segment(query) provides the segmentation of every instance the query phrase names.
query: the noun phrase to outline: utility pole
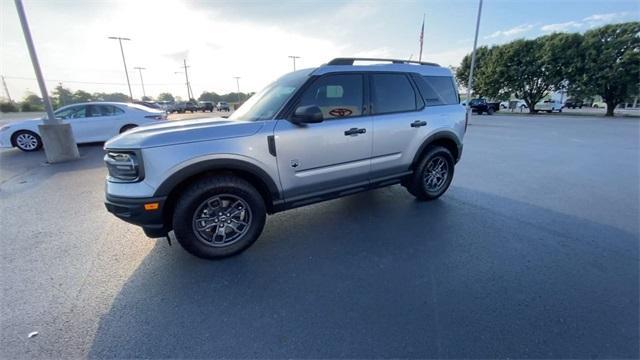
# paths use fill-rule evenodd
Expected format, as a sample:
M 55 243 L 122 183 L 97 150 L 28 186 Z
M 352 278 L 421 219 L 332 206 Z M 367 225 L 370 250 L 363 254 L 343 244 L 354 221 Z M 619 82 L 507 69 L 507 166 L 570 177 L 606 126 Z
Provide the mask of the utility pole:
M 483 0 L 479 0 L 479 4 L 477 16 L 475 35 L 470 68 L 468 84 L 466 106 L 467 116 L 469 116 L 471 96 L 473 83 L 473 75 L 476 57 L 476 50 L 479 31 Z
M 111 36 L 112 37 L 108 37 L 108 39 L 118 40 L 119 43 L 122 56 L 124 67 L 126 77 L 130 96 L 130 101 L 133 101 L 132 91 L 131 88 L 127 67 L 124 53 L 122 43 L 123 40 L 128 41 L 132 40 L 129 38 L 125 38 L 121 37 Z
M 143 78 L 142 74 L 142 70 L 146 70 L 146 68 L 142 67 L 135 67 L 133 68 L 139 71 L 139 73 L 141 81 L 142 90 L 143 94 L 143 97 L 146 97 L 146 94 L 144 86 Z
M 240 92 L 239 81 L 240 77 L 236 77 L 238 76 L 234 77 L 232 77 L 236 80 L 237 86 L 237 94 L 238 102 L 239 104 L 241 100 L 240 97 Z
M 296 59 L 298 59 L 301 57 L 297 56 L 287 56 L 293 60 L 293 71 L 296 71 Z
M 69 123 L 63 124 L 60 120 L 55 117 L 35 48 L 26 16 L 22 2 L 22 0 L 15 0 L 15 4 L 31 60 L 40 90 L 47 115 L 43 120 L 43 124 L 38 126 L 48 162 L 53 163 L 67 161 L 79 158 L 79 152 Z
M 188 76 L 188 71 L 187 69 L 191 66 L 187 66 L 186 61 L 186 59 L 183 59 L 184 69 L 185 76 L 187 89 L 189 101 L 193 98 L 193 93 L 192 93 L 190 84 Z
M 13 103 L 12 99 L 9 92 L 4 76 L 1 76 L 4 89 L 8 99 L 10 103 Z

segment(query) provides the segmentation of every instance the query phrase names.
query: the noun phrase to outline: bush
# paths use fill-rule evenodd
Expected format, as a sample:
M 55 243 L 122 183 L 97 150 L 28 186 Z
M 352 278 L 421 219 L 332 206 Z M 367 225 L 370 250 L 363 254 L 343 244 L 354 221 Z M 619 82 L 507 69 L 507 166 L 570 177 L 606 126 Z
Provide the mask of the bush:
M 42 105 L 38 105 L 32 104 L 25 102 L 24 101 L 21 105 L 21 111 L 24 112 L 40 112 L 44 111 L 44 109 Z
M 3 102 L 1 103 L 0 104 L 0 112 L 5 113 L 14 112 L 18 112 L 19 110 L 15 103 L 11 102 Z

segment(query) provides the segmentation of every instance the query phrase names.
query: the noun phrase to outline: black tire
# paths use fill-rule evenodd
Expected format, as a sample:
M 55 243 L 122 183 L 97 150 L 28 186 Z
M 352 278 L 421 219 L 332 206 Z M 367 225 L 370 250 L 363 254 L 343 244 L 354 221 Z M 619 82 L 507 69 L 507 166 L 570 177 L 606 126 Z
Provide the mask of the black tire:
M 552 113 L 553 110 L 548 110 L 545 112 L 549 113 Z
M 266 219 L 266 208 L 263 199 L 260 194 L 250 183 L 243 179 L 232 175 L 220 175 L 201 179 L 192 184 L 183 192 L 176 205 L 173 218 L 173 228 L 178 241 L 184 249 L 195 256 L 207 259 L 215 259 L 227 257 L 238 254 L 254 243 L 262 232 Z M 242 220 L 247 213 L 248 219 L 245 231 L 243 227 L 244 233 L 238 234 L 238 238 L 225 245 L 227 226 L 231 229 L 231 225 L 223 225 L 222 233 L 218 233 L 219 225 L 212 222 L 222 219 L 223 224 L 231 219 L 234 215 L 228 218 L 224 217 L 237 208 L 224 208 L 224 198 L 232 198 L 242 200 L 246 206 L 240 205 Z M 219 217 L 214 213 L 206 217 L 208 223 L 202 222 L 203 226 L 216 226 L 215 230 L 209 229 L 210 239 L 206 239 L 202 231 L 196 230 L 196 215 L 200 215 L 200 209 L 205 205 L 207 211 L 217 209 L 226 213 Z M 220 208 L 212 208 L 209 203 L 220 198 Z M 222 244 L 215 241 L 216 237 L 225 232 Z
M 426 201 L 437 199 L 445 193 L 450 185 L 453 178 L 455 162 L 453 157 L 450 151 L 444 147 L 439 146 L 435 146 L 428 149 L 424 156 L 419 161 L 414 173 L 409 180 L 407 184 L 407 190 L 419 200 Z M 442 183 L 435 189 L 429 189 L 427 185 L 427 172 L 431 171 L 430 167 L 438 158 L 445 162 L 447 167 L 446 172 L 446 177 Z
M 123 133 L 133 128 L 137 127 L 137 125 L 133 124 L 126 124 L 128 125 L 124 125 L 120 130 L 120 133 Z
M 495 111 L 493 108 L 489 108 L 487 111 L 488 116 L 489 115 L 493 115 Z
M 558 111 L 559 113 L 563 113 L 561 112 L 564 110 L 560 109 Z
M 25 152 L 32 152 L 40 150 L 42 148 L 43 144 L 42 140 L 40 136 L 34 132 L 27 130 L 18 131 L 12 135 L 11 140 L 12 145 Z

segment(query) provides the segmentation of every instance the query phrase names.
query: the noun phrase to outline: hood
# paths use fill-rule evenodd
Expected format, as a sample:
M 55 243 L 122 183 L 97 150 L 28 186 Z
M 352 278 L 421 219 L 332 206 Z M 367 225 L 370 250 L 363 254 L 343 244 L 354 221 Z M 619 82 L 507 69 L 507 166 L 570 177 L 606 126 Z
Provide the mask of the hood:
M 112 149 L 134 149 L 173 145 L 185 143 L 248 136 L 255 134 L 264 124 L 261 122 L 251 122 L 230 120 L 222 118 L 207 118 L 203 119 L 199 119 L 175 121 L 163 121 L 156 124 L 137 127 L 115 137 L 105 143 L 105 148 Z
M 17 128 L 26 128 L 30 129 L 33 128 L 37 128 L 38 125 L 43 124 L 43 118 L 32 118 L 34 119 L 21 120 L 11 121 L 1 126 L 0 127 Z

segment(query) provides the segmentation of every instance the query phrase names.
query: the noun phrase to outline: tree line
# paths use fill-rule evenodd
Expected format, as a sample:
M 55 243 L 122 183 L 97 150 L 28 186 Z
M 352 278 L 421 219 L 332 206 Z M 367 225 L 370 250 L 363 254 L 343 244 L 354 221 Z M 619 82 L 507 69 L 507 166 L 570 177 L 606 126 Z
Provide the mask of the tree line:
M 50 97 L 54 109 L 67 105 L 78 103 L 94 101 L 129 102 L 129 96 L 123 93 L 117 92 L 112 93 L 98 92 L 92 93 L 82 90 L 73 91 L 58 84 L 53 90 Z M 4 102 L 0 103 L 0 111 L 4 113 L 21 111 L 24 112 L 39 112 L 44 111 L 42 98 L 34 94 L 27 94 L 21 102 Z M 209 92 L 205 91 L 199 96 L 198 101 L 210 101 L 215 102 L 224 101 L 232 103 L 248 99 L 254 93 L 241 93 L 233 92 L 221 95 L 214 92 Z M 151 97 L 142 97 L 141 101 L 183 101 L 179 96 L 175 96 L 167 91 L 158 95 L 155 99 Z M 194 98 L 189 101 L 196 101 Z
M 608 25 L 587 31 L 583 34 L 575 33 L 556 33 L 532 39 L 519 39 L 506 44 L 488 47 L 484 46 L 476 49 L 476 64 L 473 89 L 475 96 L 507 101 L 513 96 L 524 101 L 533 113 L 535 104 L 554 91 L 567 91 L 571 97 L 584 98 L 600 95 L 607 106 L 606 116 L 613 116 L 615 107 L 635 96 L 640 95 L 640 22 L 630 22 Z M 466 54 L 456 72 L 456 77 L 459 83 L 464 85 L 468 84 L 471 54 Z

